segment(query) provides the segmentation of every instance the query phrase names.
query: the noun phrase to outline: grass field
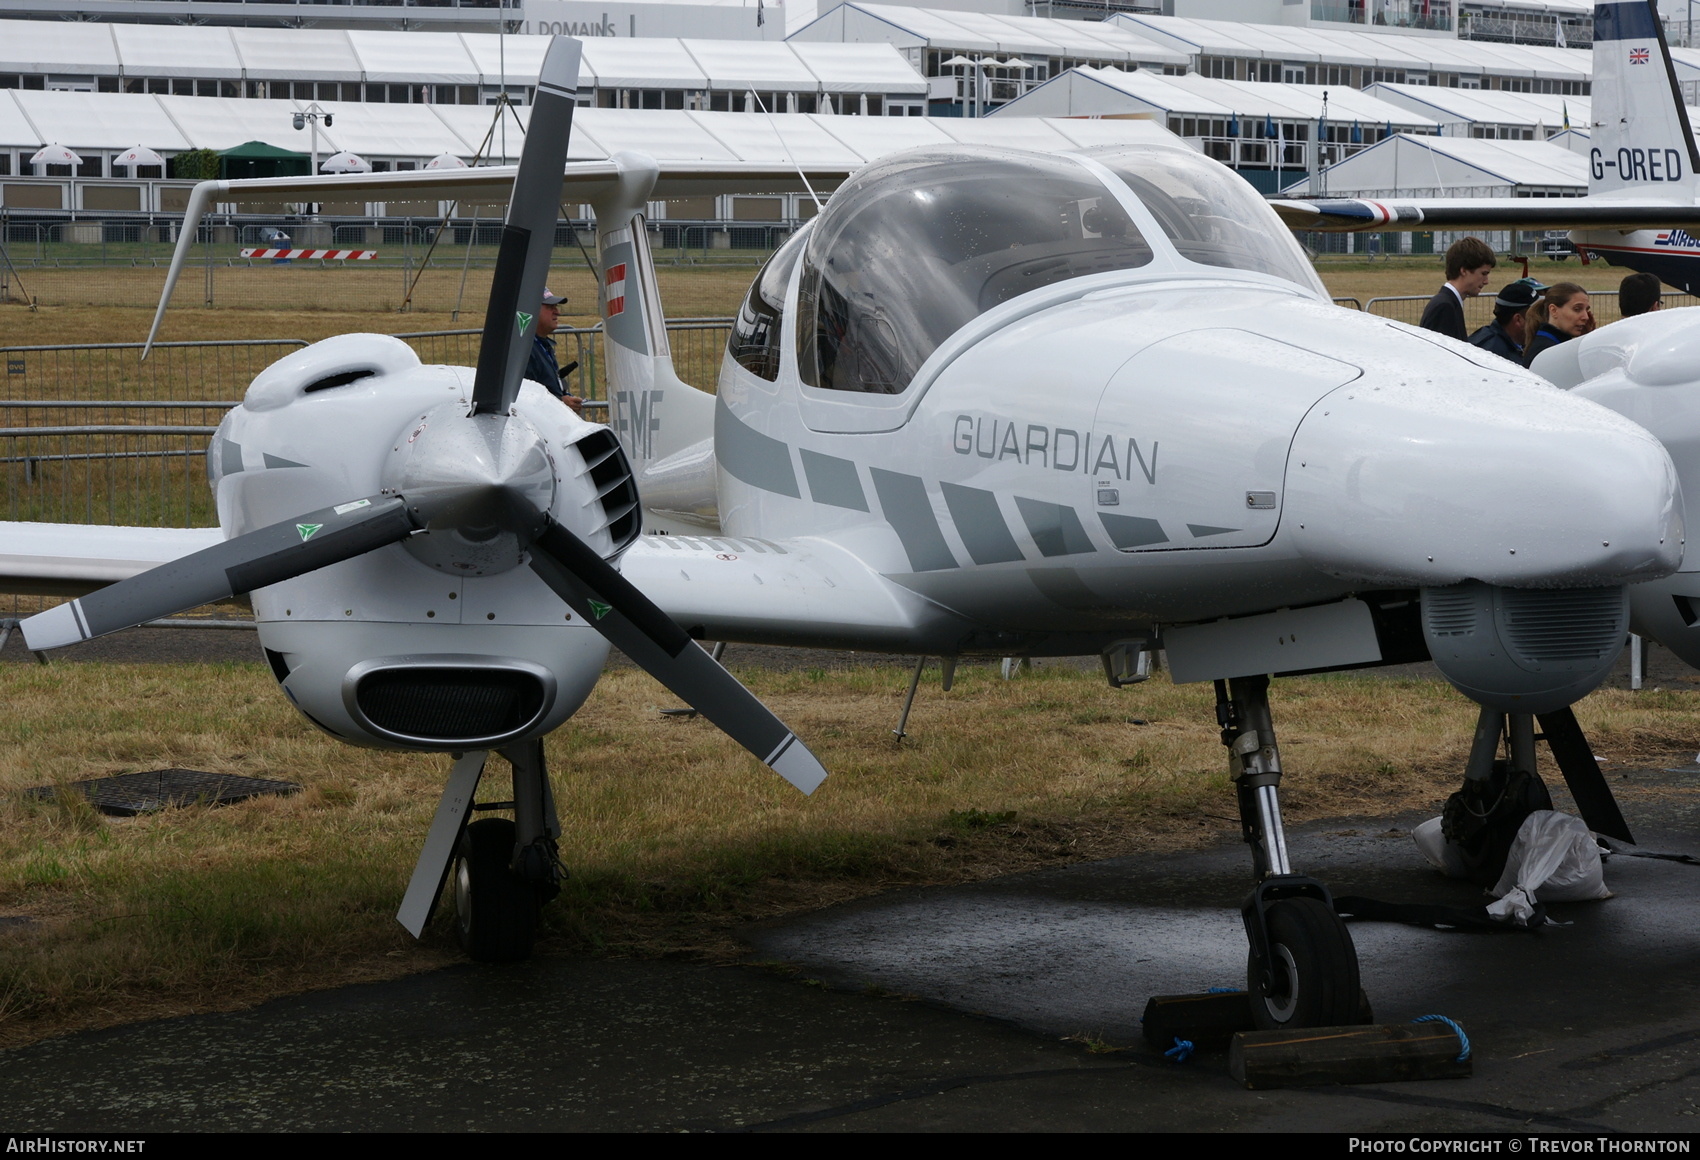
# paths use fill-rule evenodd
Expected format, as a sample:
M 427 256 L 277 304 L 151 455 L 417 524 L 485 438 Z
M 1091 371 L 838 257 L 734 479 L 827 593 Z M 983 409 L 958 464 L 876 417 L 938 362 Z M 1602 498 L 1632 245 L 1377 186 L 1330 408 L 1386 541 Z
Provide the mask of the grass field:
M 964 667 L 952 693 L 924 690 L 902 746 L 890 736 L 907 679 L 900 668 L 738 673 L 811 743 L 833 774 L 812 799 L 794 793 L 706 723 L 661 717 L 673 698 L 635 670 L 611 671 L 573 723 L 549 739 L 549 757 L 565 826 L 561 853 L 573 873 L 565 894 L 548 908 L 541 951 L 731 958 L 736 924 L 912 884 L 966 881 L 1015 870 L 1238 838 L 1208 686 L 1171 686 L 1163 677 L 1118 692 L 1096 675 L 1056 664 L 1006 683 L 993 667 Z M 392 918 L 438 795 L 448 759 L 352 749 L 324 737 L 291 710 L 262 666 L 6 665 L 0 739 L 0 916 L 31 919 L 0 938 L 0 1044 L 154 1015 L 242 1006 L 278 994 L 423 970 L 459 958 L 443 919 L 416 945 Z M 1437 808 L 1460 772 L 1474 715 L 1465 700 L 1434 682 L 1342 676 L 1279 681 L 1274 702 L 1288 772 L 1282 807 L 1290 820 Z M 104 819 L 74 798 L 43 802 L 22 796 L 23 788 L 170 765 L 299 781 L 303 793 L 220 808 L 181 808 L 131 820 Z M 1696 711 L 1685 694 L 1599 692 L 1580 707 L 1599 752 L 1618 762 L 1692 753 Z M 483 797 L 506 797 L 505 772 L 493 762 Z
M 454 318 L 435 288 L 423 308 L 398 313 L 400 273 L 390 270 L 261 267 L 221 271 L 215 309 L 201 307 L 199 271 L 186 271 L 161 335 L 165 340 L 289 337 L 310 341 L 353 330 L 393 333 L 479 326 L 490 272 L 474 270 L 467 281 L 466 310 Z M 53 278 L 77 279 L 80 287 L 71 305 L 45 305 L 35 312 L 16 303 L 0 305 L 0 341 L 9 346 L 91 342 L 133 342 L 145 339 L 164 274 L 149 268 L 105 270 L 25 271 L 25 283 L 45 303 L 55 303 Z M 1442 282 L 1442 258 L 1429 256 L 1373 262 L 1325 256 L 1316 265 L 1331 293 L 1367 301 L 1374 296 L 1431 295 Z M 657 272 L 669 317 L 727 317 L 735 314 L 754 274 L 753 267 L 742 265 L 660 266 Z M 561 267 L 551 278 L 552 288 L 572 299 L 562 325 L 592 326 L 596 324 L 594 279 L 581 264 Z M 1596 289 L 1614 289 L 1622 272 L 1539 259 L 1530 267 L 1544 282 L 1577 278 Z M 1503 262 L 1493 287 L 1520 274 L 1520 266 Z M 278 309 L 272 304 L 282 297 L 313 303 L 310 308 Z M 290 284 L 286 295 L 276 287 L 287 279 L 326 287 L 319 293 Z M 446 278 L 458 284 L 458 270 L 430 274 L 432 287 Z

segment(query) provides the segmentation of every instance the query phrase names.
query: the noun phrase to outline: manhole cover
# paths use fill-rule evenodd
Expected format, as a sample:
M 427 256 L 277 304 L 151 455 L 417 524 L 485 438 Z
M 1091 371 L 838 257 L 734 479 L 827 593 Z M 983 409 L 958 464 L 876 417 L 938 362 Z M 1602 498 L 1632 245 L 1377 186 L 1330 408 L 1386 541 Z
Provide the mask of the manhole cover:
M 74 789 L 83 793 L 94 807 L 106 815 L 131 816 L 171 807 L 198 803 L 227 804 L 266 794 L 285 795 L 297 792 L 303 787 L 291 782 L 183 769 L 167 769 L 157 771 L 132 773 L 75 782 L 63 787 L 47 786 L 33 788 L 26 792 L 37 798 L 52 798 L 63 789 Z

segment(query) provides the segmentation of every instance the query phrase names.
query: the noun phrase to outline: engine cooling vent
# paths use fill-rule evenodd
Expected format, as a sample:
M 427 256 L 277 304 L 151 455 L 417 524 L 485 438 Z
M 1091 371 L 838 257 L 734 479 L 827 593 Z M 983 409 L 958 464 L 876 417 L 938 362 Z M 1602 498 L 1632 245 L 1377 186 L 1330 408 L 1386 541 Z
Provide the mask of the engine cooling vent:
M 576 444 L 603 508 L 605 527 L 613 542 L 613 556 L 623 552 L 641 532 L 641 515 L 638 492 L 630 465 L 615 435 L 604 427 L 592 432 Z
M 359 715 L 378 732 L 405 740 L 468 744 L 517 735 L 538 718 L 547 705 L 549 690 L 539 675 L 525 669 L 407 666 L 376 669 L 358 678 L 353 697 Z
M 1628 629 L 1624 590 L 1620 588 L 1556 590 L 1502 589 L 1499 594 L 1499 610 L 1505 642 L 1526 662 L 1542 665 L 1591 662 L 1619 652 Z
M 1478 600 L 1475 592 L 1467 588 L 1427 590 L 1423 596 L 1423 609 L 1429 634 L 1441 637 L 1468 636 L 1476 630 L 1478 619 Z

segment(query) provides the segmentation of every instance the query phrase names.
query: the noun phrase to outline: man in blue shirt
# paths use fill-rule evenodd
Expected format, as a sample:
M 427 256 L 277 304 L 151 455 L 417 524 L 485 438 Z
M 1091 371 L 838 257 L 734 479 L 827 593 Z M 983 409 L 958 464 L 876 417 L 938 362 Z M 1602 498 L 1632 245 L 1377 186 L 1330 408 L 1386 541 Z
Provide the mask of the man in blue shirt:
M 1528 335 L 1526 327 L 1526 311 L 1547 287 L 1532 278 L 1522 278 L 1507 284 L 1494 299 L 1494 320 L 1471 334 L 1468 339 L 1471 344 L 1521 364 L 1523 351 Z
M 561 378 L 562 372 L 571 373 L 577 366 L 576 361 L 566 367 L 558 367 L 556 348 L 552 336 L 557 328 L 559 319 L 559 306 L 567 301 L 566 296 L 557 296 L 546 288 L 539 309 L 534 339 L 525 377 L 541 384 L 550 392 L 582 416 L 582 399 L 566 392 Z

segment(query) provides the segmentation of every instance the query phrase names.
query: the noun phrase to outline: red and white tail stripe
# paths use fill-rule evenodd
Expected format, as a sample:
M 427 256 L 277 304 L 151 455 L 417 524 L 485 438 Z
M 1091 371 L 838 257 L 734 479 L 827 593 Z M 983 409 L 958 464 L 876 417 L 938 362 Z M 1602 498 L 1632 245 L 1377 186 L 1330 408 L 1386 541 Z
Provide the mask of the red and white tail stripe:
M 291 249 L 269 248 L 249 248 L 239 251 L 242 258 L 271 259 L 369 260 L 377 256 L 377 251 L 371 250 L 337 249 Z
M 606 272 L 606 317 L 612 317 L 624 312 L 625 285 L 627 266 L 624 262 L 609 266 Z

